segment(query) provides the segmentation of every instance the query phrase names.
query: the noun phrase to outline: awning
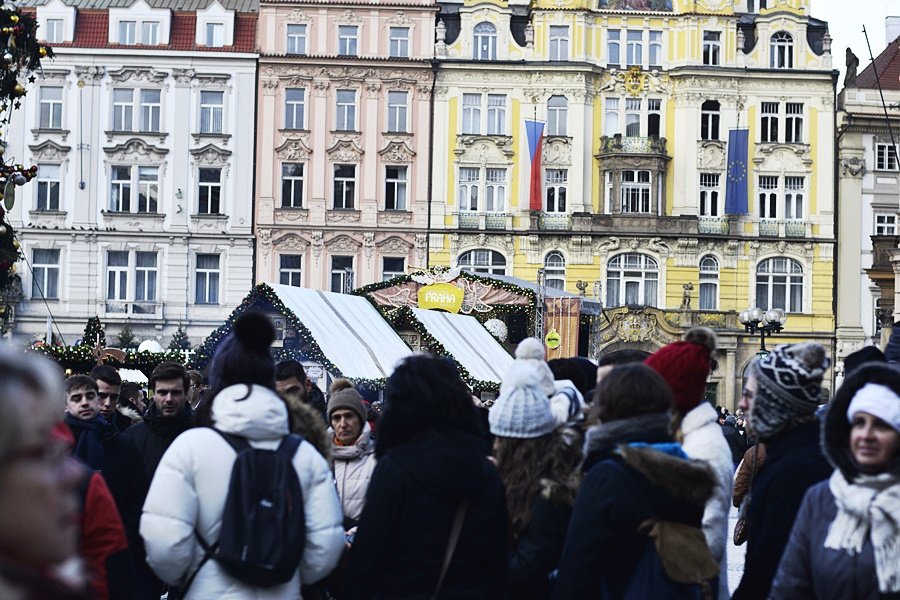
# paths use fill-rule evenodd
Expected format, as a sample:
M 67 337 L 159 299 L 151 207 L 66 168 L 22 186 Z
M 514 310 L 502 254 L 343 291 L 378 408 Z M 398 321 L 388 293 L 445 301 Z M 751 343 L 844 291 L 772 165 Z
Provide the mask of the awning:
M 501 383 L 502 378 L 514 360 L 502 346 L 484 327 L 475 317 L 416 308 L 411 308 L 411 313 L 423 326 L 469 374 L 470 378 L 478 381 L 497 384 Z
M 581 300 L 580 313 L 587 315 L 599 315 L 602 311 L 602 305 L 600 301 L 589 297 L 576 294 L 567 291 L 545 286 L 545 297 L 550 300 L 557 298 L 576 298 Z M 523 288 L 530 289 L 536 293 L 538 292 L 538 286 L 536 283 L 511 276 L 491 274 L 487 276 Z

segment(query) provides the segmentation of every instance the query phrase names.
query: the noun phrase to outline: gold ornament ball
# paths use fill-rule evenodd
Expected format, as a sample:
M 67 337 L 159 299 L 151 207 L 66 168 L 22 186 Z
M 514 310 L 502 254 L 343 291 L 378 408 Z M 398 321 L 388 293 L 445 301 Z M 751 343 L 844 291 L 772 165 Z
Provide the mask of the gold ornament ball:
M 1 145 L 0 146 L 0 155 L 1 157 L 4 153 L 5 152 L 5 148 Z
M 19 241 L 14 239 L 13 242 L 13 246 L 15 249 L 19 249 L 20 245 Z
M 19 19 L 19 16 L 15 14 L 9 16 L 9 18 L 12 23 L 18 23 Z
M 25 93 L 25 87 L 21 84 L 16 84 L 14 91 L 15 95 L 20 96 L 24 95 Z
M 39 55 L 41 58 L 45 58 L 47 55 L 47 51 L 46 47 L 41 46 L 38 51 Z

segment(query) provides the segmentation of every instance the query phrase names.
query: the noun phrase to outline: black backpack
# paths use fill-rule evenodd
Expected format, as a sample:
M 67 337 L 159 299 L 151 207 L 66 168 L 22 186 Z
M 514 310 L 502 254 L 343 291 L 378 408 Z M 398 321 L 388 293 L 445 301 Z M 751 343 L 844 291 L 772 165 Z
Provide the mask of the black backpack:
M 217 561 L 228 574 L 254 587 L 270 587 L 290 581 L 299 566 L 305 546 L 305 516 L 302 490 L 292 460 L 303 439 L 300 435 L 291 434 L 284 437 L 277 450 L 253 449 L 245 438 L 215 430 L 230 444 L 237 454 L 232 470 L 228 493 L 225 503 L 219 540 L 210 546 L 195 529 L 195 534 L 205 553 L 204 558 L 181 590 L 182 598 L 205 562 L 211 558 Z

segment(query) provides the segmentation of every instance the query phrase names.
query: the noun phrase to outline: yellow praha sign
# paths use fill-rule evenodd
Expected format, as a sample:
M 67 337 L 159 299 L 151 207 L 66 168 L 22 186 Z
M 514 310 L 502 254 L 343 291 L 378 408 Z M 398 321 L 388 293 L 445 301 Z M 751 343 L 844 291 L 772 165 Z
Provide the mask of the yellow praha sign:
M 421 287 L 418 291 L 418 307 L 425 309 L 437 309 L 456 314 L 460 311 L 464 295 L 463 290 L 449 283 L 438 283 Z

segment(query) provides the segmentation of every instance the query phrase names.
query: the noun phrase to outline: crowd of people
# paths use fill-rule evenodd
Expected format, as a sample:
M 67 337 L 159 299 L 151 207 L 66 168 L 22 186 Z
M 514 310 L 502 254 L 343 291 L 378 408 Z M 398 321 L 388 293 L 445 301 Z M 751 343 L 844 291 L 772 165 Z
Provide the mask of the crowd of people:
M 324 395 L 295 360 L 276 364 L 269 351 L 276 332 L 266 316 L 250 313 L 239 317 L 203 375 L 171 362 L 160 363 L 149 378 L 147 394 L 106 365 L 66 379 L 53 363 L 34 355 L 0 349 L 0 599 L 69 599 L 467 599 L 543 600 L 669 598 L 728 598 L 727 545 L 747 543 L 745 570 L 733 599 L 900 598 L 900 368 L 869 348 L 845 362 L 845 379 L 831 399 L 822 384 L 831 363 L 824 348 L 814 342 L 780 346 L 752 361 L 734 415 L 704 399 L 718 341 L 713 331 L 700 327 L 650 355 L 625 350 L 593 362 L 578 358 L 546 361 L 542 343 L 533 337 L 520 342 L 494 402 L 480 402 L 461 378 L 454 362 L 420 353 L 403 360 L 388 378 L 380 407 L 350 380 L 335 380 Z M 728 528 L 731 507 L 739 507 L 737 528 Z

